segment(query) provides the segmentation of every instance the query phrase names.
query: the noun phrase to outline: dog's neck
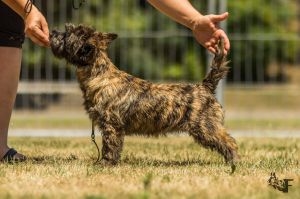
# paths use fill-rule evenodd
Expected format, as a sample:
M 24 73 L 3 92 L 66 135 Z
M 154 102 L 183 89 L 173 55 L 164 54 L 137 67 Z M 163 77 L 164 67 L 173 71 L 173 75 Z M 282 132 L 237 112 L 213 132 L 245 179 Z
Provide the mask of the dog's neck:
M 108 72 L 112 72 L 114 70 L 118 70 L 111 61 L 108 57 L 106 52 L 99 52 L 95 61 L 92 65 L 82 66 L 77 67 L 76 71 L 77 73 L 77 77 L 79 78 L 80 82 L 87 80 L 90 77 L 100 76 Z M 85 79 L 80 79 L 80 78 L 84 78 Z
M 112 62 L 108 57 L 106 52 L 99 52 L 98 56 L 93 65 L 81 67 L 77 67 L 76 72 L 77 78 L 80 83 L 80 87 L 83 92 L 85 93 L 87 87 L 90 81 L 92 81 L 91 77 L 93 77 L 93 79 L 96 77 L 102 77 L 109 74 L 113 74 L 114 72 L 119 70 Z

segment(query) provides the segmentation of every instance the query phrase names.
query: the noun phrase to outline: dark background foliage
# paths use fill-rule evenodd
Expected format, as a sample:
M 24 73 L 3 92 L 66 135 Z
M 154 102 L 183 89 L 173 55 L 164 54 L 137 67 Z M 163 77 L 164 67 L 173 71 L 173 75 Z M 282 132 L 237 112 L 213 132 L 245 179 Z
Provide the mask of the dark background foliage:
M 195 42 L 190 30 L 176 23 L 156 10 L 144 0 L 88 0 L 83 6 L 76 10 L 72 8 L 72 0 L 56 0 L 50 1 L 42 0 L 35 2 L 49 22 L 50 29 L 56 28 L 63 29 L 66 22 L 71 22 L 77 24 L 81 23 L 95 27 L 98 31 L 118 33 L 119 37 L 112 45 L 109 53 L 114 63 L 121 69 L 140 77 L 160 81 L 198 81 L 204 76 L 209 58 L 205 49 Z M 263 81 L 282 82 L 286 80 L 283 72 L 285 63 L 296 64 L 299 57 L 299 40 L 297 36 L 299 32 L 299 21 L 297 17 L 299 6 L 297 0 L 253 0 L 249 1 L 244 0 L 228 1 L 227 10 L 231 13 L 227 23 L 227 32 L 231 41 L 231 49 L 229 57 L 232 69 L 227 80 L 234 82 L 258 82 Z M 24 47 L 23 67 L 21 77 L 24 80 L 74 80 L 74 69 L 53 57 L 49 49 L 42 49 L 27 41 Z M 206 14 L 207 1 L 192 0 L 191 2 L 201 13 Z M 269 66 L 275 63 L 280 67 L 275 76 L 270 76 L 267 71 Z

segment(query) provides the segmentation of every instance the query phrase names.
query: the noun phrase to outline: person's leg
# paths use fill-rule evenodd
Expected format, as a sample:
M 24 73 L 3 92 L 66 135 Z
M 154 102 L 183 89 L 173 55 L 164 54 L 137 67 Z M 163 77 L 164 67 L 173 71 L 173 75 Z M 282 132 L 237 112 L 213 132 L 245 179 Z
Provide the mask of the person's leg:
M 11 115 L 16 96 L 19 79 L 21 65 L 22 53 L 22 49 L 13 47 L 0 47 L 0 161 L 9 149 L 8 144 L 8 129 Z M 22 158 L 23 155 L 17 153 L 14 157 L 18 159 L 18 158 Z

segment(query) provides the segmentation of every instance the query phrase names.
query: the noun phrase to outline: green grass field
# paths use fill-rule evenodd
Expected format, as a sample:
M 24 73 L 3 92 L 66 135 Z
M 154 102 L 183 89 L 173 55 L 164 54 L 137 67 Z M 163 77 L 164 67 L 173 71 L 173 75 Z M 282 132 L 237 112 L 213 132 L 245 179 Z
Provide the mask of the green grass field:
M 46 199 L 51 198 L 84 198 L 88 199 L 105 198 L 129 199 L 176 198 L 204 199 L 217 198 L 223 199 L 258 198 L 300 198 L 300 138 L 238 138 L 239 152 L 241 156 L 241 160 L 234 175 L 229 175 L 230 168 L 217 153 L 205 149 L 195 144 L 192 139 L 186 136 L 177 137 L 176 136 L 158 138 L 126 137 L 121 163 L 114 167 L 104 167 L 93 163 L 96 157 L 96 149 L 88 138 L 42 138 L 10 137 L 10 145 L 21 151 L 30 158 L 27 162 L 16 164 L 0 164 L 0 199 L 16 198 L 29 199 L 41 198 Z M 234 130 L 242 132 L 248 130 L 260 133 L 266 131 L 276 130 L 280 132 L 300 131 L 299 101 L 300 101 L 299 87 L 273 86 L 248 88 L 232 87 L 226 88 L 224 97 L 226 114 L 225 123 L 230 132 Z M 31 112 L 27 111 L 15 111 L 9 129 L 42 129 L 55 130 L 60 129 L 63 136 L 64 130 L 77 129 L 90 129 L 91 124 L 80 103 L 74 110 L 68 106 L 67 110 L 62 109 Z M 269 186 L 267 182 L 273 170 L 280 179 L 287 178 L 293 179 L 288 193 L 283 193 Z M 99 136 L 97 143 L 101 143 Z
M 300 139 L 290 138 L 283 139 L 267 138 L 239 138 L 238 141 L 241 160 L 234 175 L 229 175 L 230 168 L 217 153 L 207 150 L 194 143 L 192 139 L 186 136 L 177 137 L 170 136 L 158 138 L 126 137 L 121 163 L 114 167 L 105 167 L 92 163 L 96 157 L 96 150 L 88 138 L 12 138 L 9 145 L 16 146 L 30 158 L 27 162 L 15 164 L 0 164 L 0 199 L 17 198 L 27 199 L 38 198 L 85 198 L 89 199 L 100 198 L 130 198 L 134 199 L 161 198 L 229 198 L 300 198 Z M 274 171 L 280 179 L 287 178 L 294 179 L 288 193 L 283 193 L 269 186 L 267 182 L 272 171 Z

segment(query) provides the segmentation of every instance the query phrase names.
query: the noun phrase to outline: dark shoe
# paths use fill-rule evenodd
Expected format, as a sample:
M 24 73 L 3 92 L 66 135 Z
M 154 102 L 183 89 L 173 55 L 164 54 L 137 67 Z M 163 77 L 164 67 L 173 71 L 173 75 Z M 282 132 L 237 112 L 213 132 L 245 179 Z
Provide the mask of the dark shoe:
M 6 153 L 4 156 L 0 161 L 1 162 L 10 162 L 8 163 L 17 162 L 22 162 L 26 160 L 26 156 L 23 155 L 18 153 L 14 148 L 10 148 Z M 16 155 L 17 154 L 19 155 Z

